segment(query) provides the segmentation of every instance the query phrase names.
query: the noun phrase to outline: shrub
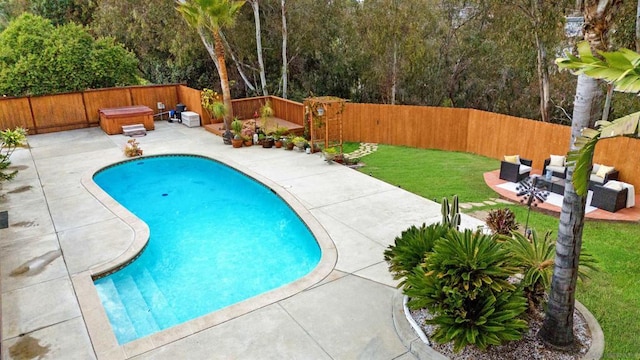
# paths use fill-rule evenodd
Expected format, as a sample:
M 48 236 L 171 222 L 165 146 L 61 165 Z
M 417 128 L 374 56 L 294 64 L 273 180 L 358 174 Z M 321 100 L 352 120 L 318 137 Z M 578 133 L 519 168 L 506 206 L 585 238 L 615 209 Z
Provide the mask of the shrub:
M 509 251 L 496 240 L 496 236 L 490 236 L 468 230 L 463 233 L 452 231 L 447 233 L 446 238 L 436 241 L 432 252 L 426 256 L 424 265 L 416 267 L 406 278 L 405 292 L 410 298 L 408 305 L 412 308 L 427 308 L 433 317 L 428 323 L 435 325 L 436 329 L 432 336 L 433 340 L 439 342 L 453 342 L 455 352 L 469 344 L 473 344 L 484 350 L 488 345 L 498 345 L 506 341 L 518 340 L 527 326 L 526 322 L 520 318 L 526 309 L 526 301 L 521 290 L 507 280 L 519 270 L 511 264 Z
M 554 268 L 555 248 L 555 242 L 551 236 L 551 232 L 546 232 L 543 238 L 538 237 L 536 231 L 532 230 L 530 239 L 519 233 L 514 233 L 514 237 L 505 243 L 516 264 L 520 268 L 520 272 L 523 276 L 520 284 L 528 301 L 529 311 L 532 312 L 544 302 L 545 296 L 549 289 Z M 597 270 L 594 259 L 590 254 L 583 251 L 580 256 L 579 279 L 584 281 L 588 276 L 588 270 Z
M 505 235 L 509 235 L 513 231 L 518 229 L 518 225 L 515 219 L 515 214 L 511 210 L 507 208 L 501 209 L 496 209 L 489 212 L 487 217 L 485 221 L 487 225 L 492 232 L 496 234 Z
M 10 158 L 17 147 L 22 146 L 26 140 L 27 130 L 16 126 L 15 130 L 7 129 L 0 132 L 0 184 L 5 181 L 11 181 L 17 174 L 17 170 L 10 172 L 4 172 L 11 165 Z
M 539 238 L 536 232 L 532 231 L 530 240 L 520 233 L 514 233 L 514 237 L 506 243 L 511 253 L 521 270 L 523 277 L 521 283 L 524 293 L 528 301 L 530 311 L 533 311 L 544 300 L 545 294 L 550 285 L 554 262 L 555 250 L 555 243 L 551 238 L 551 233 L 547 232 L 543 238 Z
M 413 271 L 415 267 L 421 264 L 424 260 L 426 253 L 431 252 L 433 248 L 435 241 L 445 236 L 449 228 L 440 224 L 434 224 L 427 226 L 423 223 L 421 227 L 412 226 L 401 233 L 401 235 L 394 240 L 394 245 L 389 245 L 384 254 L 384 259 L 389 265 L 389 270 L 396 280 L 404 278 Z M 403 286 L 406 280 L 402 280 L 399 286 Z
M 14 96 L 36 95 L 76 91 L 92 88 L 137 84 L 137 67 L 138 61 L 135 56 L 112 38 L 102 38 L 97 40 L 82 26 L 71 23 L 60 26 L 52 26 L 51 21 L 26 13 L 12 21 L 0 35 L 0 94 Z

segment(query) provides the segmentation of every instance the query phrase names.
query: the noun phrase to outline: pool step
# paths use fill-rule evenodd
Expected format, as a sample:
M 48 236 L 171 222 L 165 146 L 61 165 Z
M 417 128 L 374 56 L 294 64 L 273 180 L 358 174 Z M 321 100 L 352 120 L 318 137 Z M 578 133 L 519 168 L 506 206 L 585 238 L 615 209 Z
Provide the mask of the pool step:
M 117 280 L 116 287 L 124 305 L 128 315 L 139 338 L 151 334 L 160 330 L 160 329 L 153 316 L 150 308 L 133 278 L 130 276 L 126 276 Z
M 136 278 L 135 280 L 141 293 L 149 307 L 154 318 L 160 329 L 165 329 L 179 323 L 168 301 L 156 283 L 151 273 L 145 268 Z
M 100 298 L 110 320 L 111 326 L 120 344 L 136 339 L 137 337 L 136 331 L 133 324 L 121 299 L 117 289 L 113 281 L 110 277 L 107 277 L 102 279 L 95 284 Z

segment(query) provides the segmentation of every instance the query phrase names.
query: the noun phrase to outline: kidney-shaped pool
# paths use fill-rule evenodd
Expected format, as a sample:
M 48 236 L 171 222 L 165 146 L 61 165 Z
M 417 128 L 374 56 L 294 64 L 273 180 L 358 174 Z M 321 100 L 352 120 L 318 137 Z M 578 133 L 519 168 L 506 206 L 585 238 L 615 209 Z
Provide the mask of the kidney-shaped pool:
M 240 172 L 208 158 L 186 155 L 174 155 L 142 158 L 114 165 L 101 170 L 92 178 L 104 191 L 146 223 L 151 231 L 149 241 L 141 256 L 120 270 L 94 282 L 118 342 L 123 344 L 184 322 L 280 287 L 303 277 L 312 271 L 320 261 L 321 253 L 318 243 L 304 223 L 284 201 L 267 187 Z

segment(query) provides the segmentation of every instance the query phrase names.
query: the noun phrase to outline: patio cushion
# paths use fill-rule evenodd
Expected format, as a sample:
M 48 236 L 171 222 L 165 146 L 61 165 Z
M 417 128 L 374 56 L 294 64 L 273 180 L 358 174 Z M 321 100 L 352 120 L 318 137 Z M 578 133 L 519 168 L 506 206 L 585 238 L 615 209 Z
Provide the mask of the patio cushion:
M 547 165 L 546 168 L 547 170 L 551 170 L 555 172 L 562 173 L 565 171 L 565 167 L 563 166 L 557 166 Z
M 532 167 L 525 165 L 520 165 L 519 168 L 519 174 L 524 174 L 531 171 L 532 169 Z
M 564 171 L 565 161 L 566 161 L 565 156 L 559 155 L 550 155 L 550 162 L 548 166 L 548 168 L 554 168 L 554 167 L 558 168 L 562 168 L 563 169 L 559 171 L 561 172 Z M 553 170 L 556 171 L 558 170 Z
M 604 183 L 604 178 L 602 177 L 597 176 L 597 175 L 592 173 L 590 176 L 590 181 L 595 182 L 602 184 Z
M 610 172 L 614 170 L 614 167 L 607 166 L 603 165 L 600 165 L 600 166 L 596 173 L 596 176 L 603 178 Z
M 520 164 L 520 160 L 519 155 L 505 155 L 504 157 L 504 161 L 516 164 Z
M 604 187 L 619 191 L 623 189 L 623 184 L 617 181 L 608 181 L 604 186 Z

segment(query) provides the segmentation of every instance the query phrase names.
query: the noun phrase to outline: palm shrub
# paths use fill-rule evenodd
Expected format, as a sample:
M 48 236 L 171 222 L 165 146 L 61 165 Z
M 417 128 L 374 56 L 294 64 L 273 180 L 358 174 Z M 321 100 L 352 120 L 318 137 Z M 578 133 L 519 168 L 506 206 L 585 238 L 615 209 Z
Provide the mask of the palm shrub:
M 396 237 L 393 244 L 388 246 L 384 253 L 384 259 L 389 265 L 389 270 L 392 274 L 395 280 L 403 279 L 398 286 L 400 287 L 404 285 L 406 280 L 406 276 L 412 272 L 416 266 L 420 265 L 424 260 L 427 253 L 432 251 L 435 241 L 443 237 L 449 231 L 449 227 L 438 223 L 427 226 L 423 223 L 420 227 L 414 225 L 402 232 L 400 236 Z
M 512 238 L 505 243 L 516 264 L 520 269 L 519 273 L 522 274 L 521 286 L 527 299 L 530 312 L 534 312 L 544 301 L 550 286 L 554 268 L 555 250 L 555 243 L 549 231 L 545 233 L 544 237 L 539 237 L 536 231 L 532 230 L 530 239 L 519 233 L 514 233 Z M 594 258 L 590 254 L 583 251 L 580 257 L 580 267 L 578 273 L 579 279 L 583 281 L 588 278 L 588 270 L 597 270 Z
M 535 230 L 533 229 L 530 240 L 520 233 L 514 233 L 513 238 L 506 243 L 511 253 L 521 270 L 522 277 L 521 284 L 525 295 L 528 301 L 529 311 L 534 311 L 538 305 L 543 302 L 546 292 L 550 285 L 554 262 L 555 250 L 555 242 L 552 240 L 550 232 L 546 232 L 543 238 L 538 236 Z
M 428 322 L 436 327 L 431 339 L 438 342 L 453 342 L 455 352 L 468 345 L 473 344 L 484 350 L 488 345 L 498 345 L 504 342 L 520 339 L 527 324 L 521 317 L 528 306 L 521 290 L 507 280 L 519 270 L 512 265 L 509 250 L 496 240 L 497 236 L 492 236 L 468 230 L 464 232 L 450 231 L 441 239 L 436 241 L 432 252 L 426 256 L 424 264 L 415 268 L 412 273 L 407 275 L 405 293 L 409 298 L 408 306 L 413 309 L 426 308 L 433 316 Z

